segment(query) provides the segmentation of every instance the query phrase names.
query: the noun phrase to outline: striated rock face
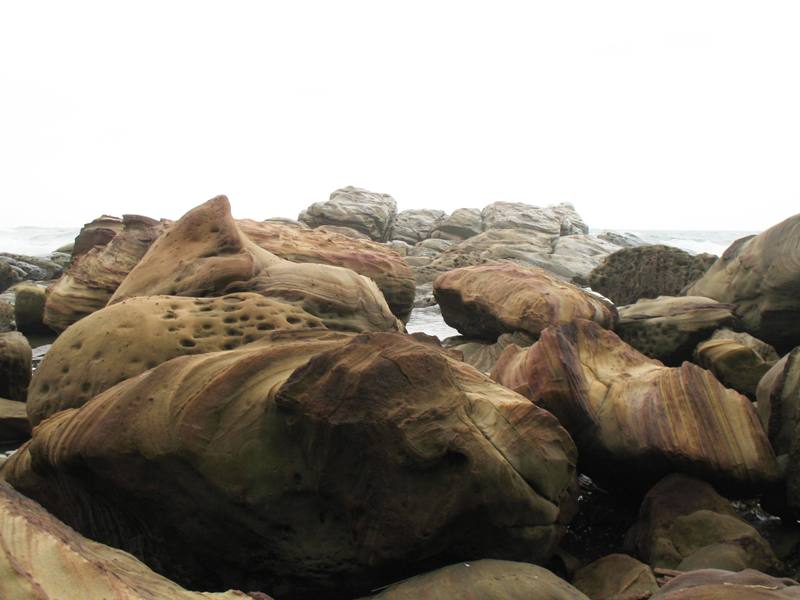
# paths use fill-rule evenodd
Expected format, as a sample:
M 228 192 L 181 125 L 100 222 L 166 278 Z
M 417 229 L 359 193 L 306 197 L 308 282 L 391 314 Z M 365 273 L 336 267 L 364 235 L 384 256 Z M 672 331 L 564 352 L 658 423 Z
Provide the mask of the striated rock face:
M 707 254 L 694 256 L 680 249 L 662 245 L 648 245 L 636 247 L 627 247 L 608 255 L 603 263 L 592 271 L 588 279 L 591 288 L 612 300 L 618 305 L 632 304 L 642 298 L 656 298 L 660 296 L 678 296 L 686 286 L 694 282 L 702 276 L 717 258 Z
M 613 306 L 573 285 L 558 280 L 539 269 L 522 267 L 509 263 L 457 269 L 441 275 L 434 283 L 434 293 L 445 321 L 465 336 L 493 340 L 502 334 L 521 331 L 537 336 L 546 327 L 580 318 L 593 320 L 605 327 L 612 327 L 616 318 L 616 312 Z
M 559 205 L 542 208 L 522 203 L 496 202 L 485 207 L 481 213 L 483 230 L 496 229 L 529 229 L 553 236 L 580 234 L 588 234 L 588 228 L 572 205 L 564 203 Z
M 798 439 L 798 424 L 800 424 L 800 348 L 796 348 L 773 365 L 757 385 L 757 411 L 777 456 L 788 455 Z
M 748 568 L 769 571 L 778 570 L 781 565 L 766 540 L 749 524 L 737 515 L 731 504 L 705 482 L 680 475 L 669 475 L 649 491 L 640 508 L 639 519 L 626 535 L 626 546 L 652 566 L 688 571 L 699 569 L 713 568 L 739 571 Z
M 380 242 L 388 242 L 397 212 L 396 201 L 388 194 L 375 193 L 359 188 L 349 186 L 333 192 L 328 201 L 313 204 L 301 213 L 297 220 L 313 228 L 326 225 L 347 227 L 366 234 L 370 239 Z
M 512 344 L 522 347 L 531 346 L 537 339 L 523 332 L 501 334 L 495 343 L 489 343 L 485 340 L 475 340 L 459 336 L 448 338 L 442 342 L 445 347 L 461 352 L 464 361 L 482 372 L 489 373 L 493 368 L 498 358 L 507 347 Z
M 123 219 L 107 215 L 103 215 L 83 226 L 75 240 L 72 252 L 73 259 L 87 252 L 96 246 L 104 246 L 110 242 L 115 236 L 123 231 L 124 227 Z
M 611 600 L 640 600 L 659 590 L 658 584 L 651 568 L 632 557 L 624 554 L 610 554 L 580 569 L 575 575 L 573 585 L 592 599 Z
M 398 214 L 396 219 L 390 236 L 392 240 L 400 240 L 412 245 L 430 238 L 434 230 L 442 223 L 446 216 L 444 211 L 432 209 L 413 209 L 403 211 Z
M 21 402 L 0 398 L 0 444 L 6 444 L 22 442 L 30 438 L 31 428 L 27 418 L 25 404 Z
M 704 296 L 736 305 L 736 312 L 746 330 L 756 337 L 776 347 L 782 353 L 800 344 L 800 264 L 800 215 L 796 215 L 755 236 L 735 241 L 704 276 L 687 290 L 687 294 Z
M 716 569 L 702 569 L 679 575 L 670 581 L 651 597 L 654 600 L 785 600 L 800 598 L 800 583 L 791 579 L 773 577 L 752 569 L 748 569 L 738 572 Z
M 44 314 L 44 323 L 56 332 L 61 332 L 73 323 L 105 306 L 122 281 L 141 259 L 155 239 L 167 228 L 168 224 L 141 216 L 127 215 L 123 217 L 123 230 L 104 246 L 95 246 L 75 259 L 67 272 L 48 289 Z
M 268 590 L 277 597 L 353 597 L 430 567 L 478 556 L 538 561 L 548 558 L 572 513 L 576 450 L 570 438 L 553 416 L 434 346 L 402 334 L 350 334 L 320 330 L 274 331 L 269 337 L 237 350 L 176 358 L 108 390 L 78 409 L 62 411 L 39 424 L 31 441 L 5 463 L 3 474 L 12 485 L 91 537 L 133 551 L 168 575 L 210 590 L 225 585 Z
M 588 285 L 588 280 L 591 272 L 601 264 L 609 254 L 616 252 L 620 247 L 593 235 L 583 234 L 561 236 L 554 241 L 552 253 L 543 257 L 537 265 L 566 280 L 575 282 L 581 285 Z
M 238 220 L 237 225 L 246 236 L 262 248 L 284 259 L 298 263 L 313 263 L 344 267 L 373 280 L 382 292 L 392 312 L 400 319 L 407 319 L 412 309 L 415 293 L 415 284 L 412 271 L 402 256 L 383 245 L 364 239 L 355 239 L 335 233 L 328 233 L 322 228 L 312 230 L 280 225 L 273 223 Z
M 480 210 L 471 208 L 461 208 L 456 210 L 442 221 L 432 232 L 431 237 L 435 238 L 453 240 L 463 240 L 481 233 L 483 228 Z
M 756 398 L 756 390 L 760 380 L 779 358 L 774 349 L 770 346 L 745 333 L 738 333 L 724 328 L 715 332 L 710 339 L 700 343 L 694 353 L 694 362 L 711 371 L 725 386 L 736 390 L 752 399 Z
M 664 297 L 653 299 L 643 299 L 632 305 L 619 307 L 619 322 L 616 329 L 618 334 L 624 341 L 651 358 L 655 358 L 671 366 L 678 366 L 683 362 L 692 358 L 692 354 L 698 343 L 710 337 L 715 330 L 732 325 L 736 322 L 733 306 L 721 304 L 708 298 L 698 297 Z
M 113 304 L 135 296 L 164 295 L 200 297 L 219 296 L 233 292 L 255 292 L 294 305 L 319 318 L 331 329 L 354 331 L 402 330 L 403 326 L 391 312 L 381 292 L 373 282 L 349 269 L 321 264 L 289 262 L 260 247 L 243 233 L 232 217 L 227 197 L 218 196 L 187 213 L 156 241 L 147 254 L 126 277 L 108 303 Z
M 522 394 L 558 417 L 578 445 L 582 471 L 591 477 L 622 489 L 648 486 L 671 472 L 681 472 L 704 478 L 736 494 L 754 493 L 778 479 L 778 470 L 775 457 L 751 403 L 737 392 L 725 388 L 707 371 L 687 362 L 679 368 L 668 368 L 634 350 L 611 332 L 590 321 L 577 320 L 572 323 L 545 329 L 536 344 L 524 350 L 510 345 L 499 359 L 492 374 L 493 379 Z
M 165 599 L 176 600 L 245 600 L 251 597 L 240 592 L 208 593 L 191 592 L 152 571 L 129 554 L 86 539 L 50 515 L 36 503 L 18 493 L 6 484 L 0 483 L 0 563 L 0 597 L 9 600 L 86 600 L 90 599 L 145 600 Z
M 216 298 L 193 298 L 169 296 L 136 297 L 100 310 L 72 326 L 55 341 L 35 374 L 31 385 L 27 404 L 30 421 L 34 425 L 58 411 L 81 406 L 95 396 L 122 381 L 135 376 L 175 357 L 233 349 L 265 337 L 272 331 L 282 329 L 325 328 L 321 320 L 297 307 L 252 293 L 238 293 Z
M 394 584 L 370 598 L 377 600 L 411 600 L 434 599 L 487 600 L 589 600 L 587 596 L 546 569 L 532 564 L 497 560 L 479 560 L 477 561 L 453 565 Z
M 31 378 L 31 372 L 32 350 L 26 338 L 20 332 L 10 332 L 0 333 L 0 397 L 22 402 L 26 400 L 27 391 Z
M 622 233 L 609 231 L 605 231 L 597 235 L 599 238 L 621 247 L 632 247 L 649 245 L 633 233 L 623 232 Z

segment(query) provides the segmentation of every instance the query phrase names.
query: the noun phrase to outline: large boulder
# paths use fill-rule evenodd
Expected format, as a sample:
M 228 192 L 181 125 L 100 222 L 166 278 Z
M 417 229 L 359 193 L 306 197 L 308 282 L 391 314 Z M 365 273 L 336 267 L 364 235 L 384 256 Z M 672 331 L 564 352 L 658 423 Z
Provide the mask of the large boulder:
M 451 240 L 463 240 L 481 233 L 483 229 L 480 209 L 468 208 L 460 208 L 444 218 L 432 232 L 430 237 Z
M 757 387 L 756 397 L 757 401 L 757 411 L 777 456 L 787 456 L 798 439 L 798 425 L 800 425 L 800 346 L 774 364 L 762 378 Z
M 616 317 L 616 311 L 613 306 L 577 287 L 554 278 L 541 269 L 521 267 L 511 263 L 457 269 L 439 276 L 434 283 L 434 294 L 447 324 L 457 329 L 462 335 L 494 341 L 502 334 L 523 331 L 536 337 L 546 327 L 580 318 L 593 320 L 605 327 L 613 327 Z
M 650 567 L 628 555 L 622 554 L 610 554 L 595 561 L 577 571 L 573 580 L 573 585 L 578 589 L 594 600 L 640 600 L 647 597 L 658 590 L 658 584 Z
M 481 215 L 483 230 L 498 229 L 529 229 L 553 236 L 581 234 L 588 234 L 588 227 L 571 204 L 565 203 L 553 206 L 543 207 L 538 207 L 522 203 L 496 202 L 487 206 L 482 210 Z
M 389 240 L 397 212 L 397 203 L 389 194 L 375 193 L 359 188 L 349 186 L 333 192 L 328 201 L 313 204 L 301 213 L 298 220 L 312 228 L 327 225 L 348 227 L 365 234 L 374 241 L 385 242 Z
M 92 398 L 116 384 L 176 357 L 233 349 L 265 337 L 272 331 L 282 329 L 325 328 L 321 320 L 297 307 L 252 293 L 239 293 L 216 298 L 194 298 L 170 296 L 153 296 L 137 297 L 103 308 L 75 324 L 57 338 L 34 375 L 28 396 L 28 414 L 33 425 L 61 410 L 81 406 Z
M 651 358 L 655 358 L 670 366 L 677 366 L 686 360 L 690 360 L 698 343 L 710 337 L 715 330 L 735 324 L 734 307 L 720 303 L 708 298 L 698 297 L 664 297 L 653 299 L 643 299 L 631 305 L 619 307 L 619 321 L 616 328 L 617 333 L 624 341 Z
M 233 591 L 214 593 L 191 592 L 156 573 L 128 553 L 88 540 L 50 515 L 38 504 L 18 493 L 5 483 L 0 482 L 0 564 L 0 597 L 6 600 L 154 600 L 159 599 L 182 600 L 249 600 L 251 596 Z
M 594 322 L 578 319 L 571 323 L 552 327 L 543 331 L 538 342 L 527 349 L 509 346 L 499 358 L 491 377 L 556 415 L 578 445 L 581 471 L 611 488 L 641 491 L 669 473 L 682 472 L 706 479 L 735 494 L 746 495 L 756 493 L 777 480 L 779 475 L 775 457 L 750 400 L 734 391 L 725 388 L 707 371 L 688 362 L 677 368 L 669 368 L 643 355 Z
M 36 281 L 46 281 L 54 279 L 60 276 L 63 272 L 63 267 L 59 264 L 47 258 L 29 256 L 2 252 L 0 255 L 0 262 L 4 263 L 9 266 L 14 273 L 14 276 L 17 281 L 27 280 Z
M 662 480 L 648 492 L 640 508 L 638 521 L 628 532 L 626 539 L 628 550 L 634 552 L 651 566 L 686 571 L 698 569 L 715 568 L 739 571 L 748 568 L 774 572 L 780 569 L 781 565 L 768 543 L 755 529 L 738 515 L 729 501 L 718 494 L 708 483 L 680 475 L 670 475 Z
M 656 298 L 660 296 L 678 296 L 686 286 L 696 281 L 707 271 L 716 258 L 708 254 L 694 256 L 683 250 L 674 247 L 662 245 L 648 245 L 620 249 L 606 257 L 603 263 L 592 271 L 588 279 L 591 288 L 609 298 L 619 305 L 632 304 L 642 298 Z
M 75 240 L 72 250 L 72 256 L 75 258 L 87 252 L 96 246 L 104 246 L 111 242 L 116 235 L 122 232 L 125 226 L 123 220 L 117 217 L 107 215 L 103 215 L 88 223 L 84 224 Z
M 564 279 L 582 285 L 588 285 L 588 280 L 592 271 L 600 265 L 611 254 L 619 250 L 619 246 L 593 235 L 585 234 L 564 235 L 554 240 L 552 252 L 544 257 L 539 266 Z
M 49 328 L 44 323 L 44 316 L 46 292 L 44 287 L 30 283 L 23 283 L 14 287 L 15 296 L 14 311 L 16 327 L 18 330 L 26 334 L 33 334 L 49 332 Z
M 0 333 L 0 397 L 22 402 L 26 400 L 28 386 L 31 380 L 31 370 L 32 350 L 25 336 L 18 332 Z
M 201 297 L 219 296 L 233 292 L 255 292 L 296 306 L 320 318 L 328 328 L 352 331 L 373 331 L 402 330 L 403 325 L 392 313 L 383 295 L 373 281 L 349 269 L 322 264 L 290 262 L 260 247 L 246 235 L 232 218 L 227 197 L 218 196 L 188 212 L 154 243 L 146 255 L 131 271 L 108 302 L 112 304 L 137 296 L 162 295 Z
M 800 584 L 793 579 L 773 577 L 752 569 L 746 569 L 738 572 L 718 569 L 701 569 L 679 575 L 664 585 L 651 599 L 656 600 L 785 600 L 800 598 Z
M 430 238 L 433 232 L 445 218 L 447 214 L 443 211 L 434 209 L 412 209 L 403 211 L 398 214 L 394 224 L 390 238 L 393 240 L 400 240 L 412 245 Z
M 48 289 L 44 315 L 44 323 L 56 332 L 61 332 L 71 324 L 105 306 L 119 285 L 144 255 L 152 243 L 168 227 L 167 223 L 135 215 L 126 215 L 123 219 L 123 230 L 105 245 L 93 247 L 77 258 L 63 276 Z
M 695 363 L 711 371 L 725 386 L 736 390 L 752 399 L 756 399 L 756 390 L 761 379 L 780 358 L 772 347 L 746 333 L 736 332 L 724 328 L 715 332 L 710 339 L 700 343 L 695 350 L 693 359 Z
M 772 345 L 782 353 L 800 344 L 800 213 L 755 236 L 740 239 L 733 243 L 701 279 L 696 282 L 687 290 L 687 294 L 713 298 L 719 301 L 736 305 L 736 312 L 747 332 Z
M 221 585 L 269 590 L 278 598 L 353 597 L 427 569 L 477 556 L 530 561 L 546 560 L 561 536 L 574 508 L 576 450 L 571 439 L 553 416 L 430 344 L 396 332 L 358 335 L 320 330 L 273 331 L 270 337 L 235 350 L 176 358 L 107 390 L 80 408 L 59 412 L 36 426 L 32 440 L 6 462 L 2 473 L 10 483 L 89 537 L 132 551 L 166 575 L 211 590 Z
M 392 585 L 374 596 L 369 596 L 370 600 L 419 600 L 432 599 L 487 600 L 590 600 L 587 596 L 546 569 L 532 564 L 516 562 L 484 559 L 472 562 L 448 566 Z
M 236 222 L 243 233 L 260 247 L 286 260 L 299 263 L 313 263 L 345 267 L 373 280 L 382 292 L 392 312 L 400 319 L 407 319 L 413 306 L 415 291 L 415 283 L 412 271 L 402 256 L 385 246 L 366 239 L 358 239 L 327 231 L 323 228 L 313 229 L 303 229 L 275 223 L 240 220 Z

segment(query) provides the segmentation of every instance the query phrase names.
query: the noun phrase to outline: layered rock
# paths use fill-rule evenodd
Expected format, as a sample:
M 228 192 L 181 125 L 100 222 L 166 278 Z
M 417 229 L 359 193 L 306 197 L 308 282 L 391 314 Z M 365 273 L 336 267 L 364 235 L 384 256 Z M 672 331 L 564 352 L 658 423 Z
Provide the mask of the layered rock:
M 502 352 L 511 344 L 523 347 L 531 345 L 536 341 L 534 337 L 523 332 L 501 334 L 494 343 L 489 343 L 485 340 L 475 340 L 459 336 L 448 338 L 443 342 L 444 346 L 457 351 L 461 353 L 464 361 L 482 372 L 489 373 L 493 368 Z
M 796 348 L 773 365 L 759 382 L 756 393 L 758 414 L 767 433 L 775 453 L 779 456 L 788 455 L 798 439 L 798 425 L 800 425 L 800 348 Z
M 715 330 L 735 324 L 734 307 L 717 302 L 708 298 L 691 296 L 687 297 L 664 297 L 653 299 L 643 299 L 631 305 L 619 307 L 619 320 L 616 331 L 623 340 L 647 356 L 657 359 L 672 367 L 692 358 L 692 354 L 698 343 L 710 337 Z
M 313 204 L 301 213 L 298 220 L 313 228 L 325 225 L 348 227 L 365 234 L 374 241 L 385 242 L 389 240 L 397 212 L 397 203 L 390 195 L 372 192 L 359 188 L 349 186 L 333 192 L 328 201 Z
M 622 554 L 610 554 L 595 561 L 576 572 L 573 582 L 575 587 L 592 599 L 603 600 L 640 600 L 658 591 L 659 587 L 652 570 L 649 566 L 628 555 Z
M 325 328 L 321 320 L 297 307 L 252 293 L 239 293 L 216 298 L 194 298 L 170 296 L 150 296 L 133 298 L 101 309 L 72 326 L 55 341 L 33 377 L 27 403 L 30 420 L 33 426 L 57 411 L 81 406 L 92 398 L 116 384 L 176 357 L 233 349 L 265 337 L 272 331 L 283 329 Z
M 758 492 L 779 478 L 775 457 L 750 401 L 736 392 L 725 388 L 707 371 L 687 362 L 678 368 L 668 368 L 636 351 L 611 332 L 590 321 L 577 320 L 569 324 L 551 327 L 543 331 L 538 342 L 526 350 L 511 346 L 501 355 L 491 375 L 495 380 L 520 393 L 557 416 L 577 443 L 583 473 L 614 488 L 639 490 L 672 472 L 682 472 L 706 479 L 733 493 L 746 495 Z
M 31 429 L 27 416 L 25 403 L 21 402 L 0 398 L 0 444 L 4 445 L 22 442 L 26 440 L 30 437 Z
M 412 209 L 399 212 L 395 221 L 390 238 L 393 240 L 399 240 L 412 245 L 416 244 L 431 237 L 434 230 L 444 221 L 446 214 L 444 211 L 433 209 Z
M 542 208 L 522 203 L 496 202 L 485 207 L 481 213 L 482 226 L 483 230 L 498 229 L 529 229 L 552 236 L 583 234 L 588 234 L 588 228 L 572 205 L 566 203 Z
M 588 282 L 592 289 L 611 299 L 618 305 L 632 304 L 643 298 L 656 298 L 660 296 L 678 296 L 686 286 L 694 282 L 702 276 L 717 258 L 707 254 L 694 256 L 678 248 L 661 245 L 648 245 L 644 246 L 623 248 L 607 256 L 602 264 L 593 270 L 588 278 Z
M 463 600 L 589 600 L 584 594 L 546 569 L 532 564 L 497 560 L 479 560 L 477 561 L 453 565 L 394 584 L 370 598 L 376 600 L 414 600 L 439 598 L 443 599 L 456 598 Z
M 84 224 L 75 240 L 72 250 L 73 259 L 87 252 L 96 246 L 104 246 L 110 242 L 115 236 L 123 231 L 124 227 L 123 219 L 107 215 L 103 215 L 88 223 Z
M 377 284 L 393 313 L 400 319 L 407 319 L 413 306 L 415 285 L 413 273 L 402 256 L 383 245 L 364 239 L 355 239 L 320 228 L 312 230 L 286 226 L 274 223 L 239 220 L 237 224 L 243 233 L 260 247 L 286 260 L 299 263 L 313 263 L 344 267 L 371 279 Z
M 0 255 L 0 261 L 10 267 L 15 281 L 31 280 L 32 281 L 45 281 L 54 279 L 62 275 L 63 269 L 61 265 L 49 259 L 45 258 L 28 256 L 3 252 Z
M 670 581 L 652 596 L 652 600 L 729 600 L 733 598 L 737 600 L 784 600 L 800 598 L 800 584 L 793 579 L 773 577 L 752 569 L 748 569 L 738 572 L 716 569 L 702 569 L 679 575 Z
M 444 218 L 432 232 L 430 237 L 435 238 L 453 240 L 463 240 L 479 234 L 483 229 L 480 209 L 468 208 L 460 208 Z
M 701 279 L 687 289 L 687 294 L 710 297 L 722 302 L 736 305 L 736 312 L 747 332 L 772 345 L 782 353 L 800 344 L 800 245 L 800 215 L 796 215 L 755 236 L 740 239 L 733 243 Z
M 290 262 L 260 247 L 246 235 L 232 218 L 227 197 L 218 196 L 187 213 L 153 244 L 149 251 L 119 286 L 109 303 L 113 304 L 135 296 L 164 295 L 200 297 L 219 296 L 233 292 L 255 292 L 296 306 L 320 318 L 327 327 L 340 330 L 367 331 L 401 330 L 403 326 L 392 313 L 375 283 L 349 269 L 321 264 Z
M 561 236 L 556 239 L 553 245 L 552 253 L 543 257 L 538 265 L 563 279 L 583 285 L 587 285 L 591 273 L 611 254 L 619 250 L 619 246 L 593 235 L 583 234 Z
M 235 350 L 176 358 L 107 390 L 79 409 L 62 411 L 39 424 L 31 441 L 7 461 L 3 473 L 10 483 L 89 536 L 133 551 L 168 575 L 211 590 L 222 584 L 268 590 L 277 597 L 354 596 L 436 565 L 479 556 L 537 561 L 547 558 L 558 540 L 571 513 L 576 453 L 572 441 L 553 416 L 428 343 L 400 334 L 355 335 L 321 330 L 274 331 L 269 338 Z
M 26 338 L 19 332 L 0 333 L 0 397 L 8 398 L 12 400 L 25 402 L 28 388 L 31 378 L 31 364 L 32 350 Z
M 626 535 L 626 545 L 652 566 L 687 571 L 710 568 L 738 571 L 749 568 L 772 572 L 781 568 L 780 563 L 767 542 L 753 527 L 737 515 L 730 502 L 717 494 L 713 487 L 702 481 L 679 475 L 671 475 L 661 481 L 649 491 L 641 506 L 638 521 Z
M 119 285 L 142 258 L 152 243 L 167 227 L 166 223 L 140 216 L 126 215 L 123 219 L 123 230 L 104 246 L 95 246 L 76 259 L 65 274 L 48 289 L 44 315 L 44 323 L 56 332 L 61 332 L 73 323 L 105 306 Z
M 536 268 L 524 268 L 511 263 L 457 269 L 439 276 L 434 283 L 434 293 L 445 321 L 465 336 L 495 341 L 501 334 L 523 331 L 536 337 L 545 328 L 551 325 L 569 322 L 577 318 L 591 319 L 604 327 L 613 327 L 617 314 L 613 306 L 577 287 L 559 280 Z
M 240 592 L 208 593 L 190 592 L 171 581 L 155 573 L 132 556 L 122 551 L 88 540 L 50 515 L 38 504 L 16 492 L 5 483 L 0 483 L 0 571 L 0 597 L 9 600 L 86 600 L 90 599 L 143 600 L 165 599 L 176 600 L 246 600 L 252 597 Z
M 715 332 L 710 339 L 699 344 L 694 353 L 694 362 L 711 371 L 725 386 L 736 390 L 755 400 L 757 387 L 761 379 L 779 358 L 773 348 L 745 333 L 735 332 L 725 328 Z

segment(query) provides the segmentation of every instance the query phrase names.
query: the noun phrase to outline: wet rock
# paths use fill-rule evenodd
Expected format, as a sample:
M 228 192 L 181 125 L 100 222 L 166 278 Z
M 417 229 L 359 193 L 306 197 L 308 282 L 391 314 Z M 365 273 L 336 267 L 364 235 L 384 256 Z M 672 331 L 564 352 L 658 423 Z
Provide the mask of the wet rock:
M 584 567 L 577 572 L 573 581 L 574 586 L 593 600 L 640 600 L 657 591 L 659 587 L 651 568 L 645 564 L 628 555 L 622 554 L 610 554 Z
M 736 390 L 752 399 L 756 399 L 756 390 L 760 380 L 779 358 L 774 349 L 770 346 L 745 333 L 737 333 L 724 328 L 715 332 L 709 340 L 700 343 L 695 350 L 693 359 L 695 363 L 711 371 L 725 386 Z
M 341 226 L 350 228 L 365 234 L 374 241 L 383 242 L 388 241 L 397 213 L 396 201 L 389 194 L 375 193 L 359 188 L 349 186 L 333 192 L 328 201 L 315 203 L 301 213 L 298 220 L 313 228 L 325 225 Z
M 393 227 L 390 239 L 403 241 L 411 245 L 414 245 L 421 241 L 428 239 L 436 228 L 442 223 L 446 216 L 444 211 L 432 209 L 414 209 L 402 211 L 398 214 Z
M 461 208 L 456 210 L 448 216 L 435 228 L 431 234 L 431 238 L 454 240 L 463 240 L 481 233 L 483 228 L 480 209 L 468 208 Z
M 31 348 L 25 336 L 18 332 L 0 333 L 0 397 L 22 402 L 26 400 L 28 386 L 31 380 Z

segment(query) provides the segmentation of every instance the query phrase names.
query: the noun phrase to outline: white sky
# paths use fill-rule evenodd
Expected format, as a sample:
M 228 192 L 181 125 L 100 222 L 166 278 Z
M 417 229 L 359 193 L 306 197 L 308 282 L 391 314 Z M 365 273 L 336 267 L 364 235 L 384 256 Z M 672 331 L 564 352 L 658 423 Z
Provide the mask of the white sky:
M 644 229 L 761 229 L 800 211 L 800 2 L 755 1 L 505 2 L 404 1 L 162 2 L 3 2 L 0 6 L 0 189 L 2 225 L 75 225 L 104 213 L 134 213 L 173 218 L 218 193 L 229 195 L 237 217 L 291 216 L 341 186 L 354 185 L 393 194 L 401 208 L 482 206 L 497 200 L 547 204 L 570 200 L 592 227 Z

